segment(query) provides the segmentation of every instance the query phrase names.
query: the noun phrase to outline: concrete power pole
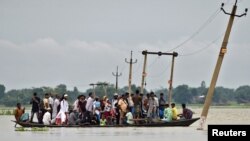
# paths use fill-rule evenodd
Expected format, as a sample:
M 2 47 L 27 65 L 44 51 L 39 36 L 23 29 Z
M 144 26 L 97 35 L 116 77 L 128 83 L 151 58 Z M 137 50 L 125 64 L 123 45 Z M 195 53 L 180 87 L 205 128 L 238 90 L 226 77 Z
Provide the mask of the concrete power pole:
M 129 68 L 129 73 L 128 86 L 129 90 L 128 91 L 130 97 L 131 94 L 131 89 L 132 75 L 132 65 L 136 63 L 137 63 L 137 58 L 134 63 L 133 61 L 132 56 L 132 50 L 131 53 L 130 61 L 126 61 L 128 60 L 125 58 L 125 62 L 128 63 L 129 63 L 130 67 Z
M 113 73 L 112 71 L 112 75 L 116 77 L 116 84 L 115 89 L 116 87 L 116 92 L 118 92 L 118 76 L 119 78 L 122 74 L 121 72 L 119 75 L 118 70 L 118 65 L 117 68 L 116 73 Z
M 225 54 L 227 50 L 227 46 L 231 30 L 231 29 L 233 25 L 234 19 L 235 17 L 239 17 L 246 16 L 246 14 L 248 10 L 246 9 L 244 14 L 238 15 L 236 15 L 237 5 L 237 0 L 236 0 L 235 4 L 232 9 L 232 12 L 230 13 L 228 13 L 223 9 L 224 3 L 222 3 L 221 9 L 225 14 L 230 15 L 230 18 L 227 27 L 224 37 L 219 54 L 217 62 L 215 68 L 210 85 L 205 101 L 201 116 L 200 123 L 200 128 L 199 126 L 198 130 L 203 130 L 204 126 L 207 116 L 210 104 L 211 104 L 213 95 L 219 73 L 223 60 Z
M 171 67 L 170 80 L 168 81 L 169 85 L 169 90 L 168 99 L 168 103 L 170 106 L 172 99 L 172 95 L 173 91 L 172 93 L 173 89 L 173 75 L 174 67 L 175 57 L 179 56 L 178 55 L 178 53 L 174 52 L 173 51 L 172 60 Z
M 141 94 L 145 93 L 144 92 L 144 84 L 147 84 L 145 82 L 145 78 L 147 74 L 146 75 L 146 71 L 147 57 L 147 52 L 146 54 L 147 50 L 145 50 L 141 53 L 144 55 L 144 61 L 142 75 L 141 89 Z

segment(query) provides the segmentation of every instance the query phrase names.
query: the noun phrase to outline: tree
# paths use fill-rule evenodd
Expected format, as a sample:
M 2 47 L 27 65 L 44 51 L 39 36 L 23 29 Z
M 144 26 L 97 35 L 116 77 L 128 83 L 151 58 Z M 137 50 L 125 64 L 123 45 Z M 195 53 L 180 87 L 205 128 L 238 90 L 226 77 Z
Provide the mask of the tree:
M 5 86 L 1 84 L 0 85 L 0 99 L 4 97 L 5 91 Z
M 95 84 L 108 84 L 106 85 L 95 85 L 95 90 L 92 89 L 94 88 L 87 89 L 86 92 L 87 95 L 91 92 L 95 91 L 96 96 L 100 97 L 101 98 L 106 95 L 108 98 L 112 98 L 114 93 L 116 92 L 115 86 L 114 85 L 107 82 L 98 82 Z
M 137 86 L 134 84 L 132 84 L 131 87 L 131 93 L 133 94 L 137 91 L 135 90 L 139 90 L 142 88 L 138 86 Z M 128 86 L 126 86 L 121 89 L 120 90 L 120 91 L 123 95 L 125 92 L 128 92 Z M 144 94 L 147 92 L 144 88 L 145 92 L 144 90 L 145 93 Z
M 244 86 L 241 86 L 235 90 L 235 97 L 238 103 L 249 103 L 250 101 L 250 86 L 246 86 L 248 85 Z
M 232 89 L 221 87 L 216 87 L 214 92 L 213 101 L 215 103 L 221 105 L 225 105 L 229 103 L 229 102 L 234 100 L 234 90 Z
M 180 103 L 189 103 L 191 102 L 193 97 L 192 96 L 190 91 L 188 85 L 181 85 L 179 86 L 174 89 L 173 98 L 175 101 L 175 102 Z
M 206 88 L 206 84 L 205 81 L 202 81 L 201 84 L 201 88 Z
M 67 92 L 67 86 L 65 84 L 61 84 L 59 85 L 55 88 L 55 92 L 59 94 L 63 94 Z

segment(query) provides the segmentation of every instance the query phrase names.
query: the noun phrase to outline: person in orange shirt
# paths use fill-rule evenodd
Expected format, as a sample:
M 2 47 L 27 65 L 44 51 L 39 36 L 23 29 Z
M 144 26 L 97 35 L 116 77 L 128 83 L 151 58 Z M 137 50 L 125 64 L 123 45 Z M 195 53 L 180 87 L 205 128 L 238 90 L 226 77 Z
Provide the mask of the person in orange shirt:
M 17 103 L 16 108 L 14 111 L 14 115 L 17 122 L 20 121 L 20 117 L 25 113 L 25 108 L 22 108 L 20 103 Z
M 118 124 L 122 125 L 123 123 L 123 121 L 125 117 L 128 106 L 128 104 L 126 100 L 126 96 L 125 95 L 121 95 L 123 96 L 119 99 L 118 104 L 120 114 L 120 118 L 119 122 L 121 122 Z

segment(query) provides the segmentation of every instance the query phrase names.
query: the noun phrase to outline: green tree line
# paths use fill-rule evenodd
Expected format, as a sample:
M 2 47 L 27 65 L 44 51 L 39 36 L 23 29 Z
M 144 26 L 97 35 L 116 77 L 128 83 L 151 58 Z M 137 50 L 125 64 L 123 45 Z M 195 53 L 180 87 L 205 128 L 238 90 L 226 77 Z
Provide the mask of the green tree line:
M 39 97 L 43 98 L 45 93 L 52 93 L 53 95 L 57 94 L 62 95 L 66 93 L 69 95 L 69 100 L 72 104 L 75 99 L 76 99 L 78 95 L 83 94 L 87 96 L 89 92 L 93 92 L 93 88 L 88 89 L 84 92 L 80 92 L 77 87 L 74 87 L 73 90 L 68 90 L 66 84 L 61 84 L 55 87 L 56 88 L 51 87 L 27 88 L 17 90 L 13 89 L 6 92 L 5 86 L 0 83 L 0 105 L 11 106 L 15 106 L 17 102 L 19 102 L 25 105 L 28 105 L 32 96 L 35 91 Z M 216 87 L 213 98 L 213 105 L 228 105 L 232 103 L 250 103 L 250 86 L 246 85 L 245 86 L 241 86 L 235 89 L 226 88 L 222 87 Z M 202 81 L 201 86 L 194 88 L 184 84 L 178 86 L 173 89 L 173 93 L 172 100 L 177 103 L 199 104 L 203 104 L 207 93 L 208 89 L 205 84 L 206 83 Z M 96 96 L 101 97 L 105 95 L 111 98 L 116 91 L 114 84 L 109 84 L 111 83 L 103 82 L 108 85 L 96 85 L 95 90 Z M 161 92 L 165 95 L 165 99 L 167 100 L 168 88 L 160 88 L 153 91 L 158 97 Z M 123 94 L 128 91 L 128 87 L 126 86 L 118 89 L 117 92 L 119 94 Z M 132 85 L 132 90 L 133 94 L 138 88 L 140 91 L 140 87 L 136 86 L 137 85 Z M 144 90 L 144 94 L 150 92 L 145 89 Z

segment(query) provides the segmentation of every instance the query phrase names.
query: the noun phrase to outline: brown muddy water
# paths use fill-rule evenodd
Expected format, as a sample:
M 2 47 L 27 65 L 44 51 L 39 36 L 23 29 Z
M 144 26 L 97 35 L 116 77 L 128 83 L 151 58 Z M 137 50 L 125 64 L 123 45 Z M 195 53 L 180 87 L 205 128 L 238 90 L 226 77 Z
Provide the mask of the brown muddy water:
M 173 127 L 141 128 L 137 128 L 133 127 L 129 128 L 49 128 L 48 131 L 15 131 L 14 123 L 10 121 L 15 119 L 13 116 L 0 116 L 0 133 L 1 141 L 11 141 L 15 140 L 20 141 L 25 141 L 29 140 L 34 141 L 81 141 L 85 140 L 90 141 L 130 141 L 134 140 L 139 141 L 160 141 L 165 140 L 184 141 L 207 141 L 207 128 L 204 130 L 196 130 L 199 124 L 199 120 L 195 123 L 188 127 Z M 228 109 L 230 108 L 212 108 L 209 112 L 206 124 L 250 124 L 250 108 L 246 108 L 242 109 L 236 108 Z M 194 117 L 199 117 L 202 110 L 198 108 L 193 110 L 195 111 Z

